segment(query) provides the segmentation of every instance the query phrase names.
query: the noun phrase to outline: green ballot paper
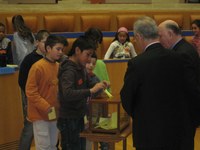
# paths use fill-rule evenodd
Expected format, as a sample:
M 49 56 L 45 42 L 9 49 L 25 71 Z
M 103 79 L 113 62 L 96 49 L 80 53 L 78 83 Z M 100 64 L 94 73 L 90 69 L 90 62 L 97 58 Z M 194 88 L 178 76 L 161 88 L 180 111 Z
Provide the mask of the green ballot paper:
M 113 96 L 106 88 L 104 91 L 109 98 L 113 97 Z

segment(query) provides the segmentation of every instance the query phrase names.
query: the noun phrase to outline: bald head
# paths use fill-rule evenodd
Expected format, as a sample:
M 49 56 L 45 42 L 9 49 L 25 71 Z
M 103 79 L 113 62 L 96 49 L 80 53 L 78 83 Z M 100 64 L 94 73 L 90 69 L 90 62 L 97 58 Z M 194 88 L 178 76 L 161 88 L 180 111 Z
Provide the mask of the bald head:
M 159 24 L 158 28 L 159 30 L 160 41 L 163 46 L 167 48 L 171 48 L 181 37 L 181 29 L 180 29 L 178 24 L 175 21 L 171 20 L 167 20 Z
M 174 34 L 179 35 L 181 34 L 181 30 L 179 26 L 175 21 L 171 20 L 167 20 L 165 21 L 159 24 L 161 25 L 158 26 L 160 29 L 171 30 Z
M 177 26 L 175 27 L 179 28 L 179 26 L 175 21 L 171 20 L 167 20 L 165 21 L 161 23 L 160 23 L 159 27 L 166 27 L 170 25 Z

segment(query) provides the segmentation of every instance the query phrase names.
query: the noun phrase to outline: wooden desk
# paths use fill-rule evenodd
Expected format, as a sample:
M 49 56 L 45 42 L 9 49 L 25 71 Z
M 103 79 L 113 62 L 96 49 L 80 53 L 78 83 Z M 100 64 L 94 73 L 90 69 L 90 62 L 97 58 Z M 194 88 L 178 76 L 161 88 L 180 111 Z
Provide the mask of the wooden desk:
M 121 60 L 115 59 L 112 59 L 108 60 L 104 60 L 105 63 L 107 68 L 108 74 L 110 81 L 111 90 L 113 95 L 117 95 L 119 94 L 124 82 L 124 77 L 127 67 L 127 65 L 128 59 L 119 59 Z
M 129 126 L 123 130 L 120 134 L 111 134 L 97 133 L 93 133 L 87 130 L 84 130 L 81 134 L 80 132 L 80 137 L 84 137 L 88 139 L 89 140 L 94 142 L 94 150 L 98 150 L 98 142 L 104 142 L 109 143 L 110 148 L 108 149 L 112 150 L 115 150 L 115 143 L 120 141 L 123 140 L 123 150 L 126 150 L 127 148 L 127 137 L 131 134 L 132 128 L 130 123 Z
M 18 149 L 18 145 L 20 136 L 21 130 L 23 126 L 23 122 L 22 103 L 20 89 L 18 85 L 18 71 L 12 74 L 8 74 L 0 75 L 0 116 L 1 120 L 0 127 L 0 150 L 6 150 L 10 149 L 14 150 Z

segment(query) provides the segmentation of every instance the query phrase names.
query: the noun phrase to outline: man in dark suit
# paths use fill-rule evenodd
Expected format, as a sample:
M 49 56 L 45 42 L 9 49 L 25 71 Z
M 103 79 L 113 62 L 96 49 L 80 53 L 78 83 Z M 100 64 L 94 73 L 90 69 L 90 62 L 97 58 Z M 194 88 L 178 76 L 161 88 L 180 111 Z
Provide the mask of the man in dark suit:
M 192 127 L 185 94 L 186 82 L 183 75 L 184 71 L 183 58 L 178 54 L 166 49 L 159 43 L 158 29 L 154 20 L 148 17 L 144 17 L 137 20 L 134 24 L 134 35 L 137 42 L 144 52 L 128 62 L 128 67 L 124 79 L 124 84 L 120 93 L 123 107 L 126 111 L 133 119 L 133 143 L 137 150 L 193 150 L 193 142 Z M 186 145 L 183 141 L 187 141 Z
M 159 29 L 160 41 L 162 45 L 166 48 L 168 48 L 181 55 L 185 60 L 185 78 L 189 87 L 187 91 L 187 96 L 189 100 L 188 105 L 189 103 L 190 112 L 192 120 L 194 132 L 194 137 L 195 135 L 196 127 L 199 126 L 200 122 L 200 111 L 199 113 L 200 107 L 199 109 L 200 103 L 200 95 L 199 97 L 200 92 L 199 88 L 200 82 L 200 60 L 197 52 L 193 46 L 183 38 L 181 34 L 181 30 L 176 22 L 172 20 L 167 20 L 163 22 L 158 26 Z

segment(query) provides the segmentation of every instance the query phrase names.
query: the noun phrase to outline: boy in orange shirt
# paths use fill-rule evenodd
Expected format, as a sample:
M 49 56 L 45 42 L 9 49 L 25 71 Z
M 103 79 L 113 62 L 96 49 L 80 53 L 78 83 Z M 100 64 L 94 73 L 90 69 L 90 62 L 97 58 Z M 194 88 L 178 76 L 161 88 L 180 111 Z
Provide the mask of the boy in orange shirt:
M 58 91 L 58 81 L 57 76 L 59 64 L 55 61 L 59 60 L 62 55 L 63 49 L 66 42 L 64 38 L 57 36 L 50 35 L 45 42 L 46 56 L 40 60 L 35 63 L 31 68 L 29 73 L 27 82 L 26 87 L 26 91 L 28 102 L 28 119 L 33 122 L 33 128 L 36 150 L 56 150 L 56 146 L 58 135 L 58 131 L 56 125 L 56 114 L 58 107 L 57 95 Z

